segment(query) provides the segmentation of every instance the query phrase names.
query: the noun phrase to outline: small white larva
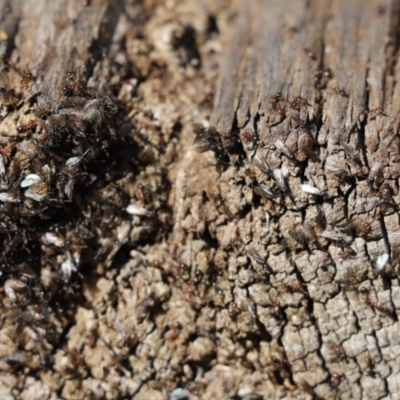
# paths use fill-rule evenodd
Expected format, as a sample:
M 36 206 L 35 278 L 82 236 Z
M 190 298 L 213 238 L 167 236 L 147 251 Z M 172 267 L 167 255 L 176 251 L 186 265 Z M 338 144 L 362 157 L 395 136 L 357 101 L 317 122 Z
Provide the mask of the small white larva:
M 309 184 L 301 184 L 301 190 L 306 193 L 309 194 L 322 197 L 326 195 L 325 191 L 323 191 Z

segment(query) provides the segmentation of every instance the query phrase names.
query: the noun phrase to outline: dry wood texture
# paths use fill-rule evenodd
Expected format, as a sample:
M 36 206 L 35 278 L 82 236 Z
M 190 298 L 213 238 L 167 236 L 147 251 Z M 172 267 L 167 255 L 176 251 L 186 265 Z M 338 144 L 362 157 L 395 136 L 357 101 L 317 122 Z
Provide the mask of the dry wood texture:
M 238 2 L 234 34 L 227 39 L 225 52 L 221 62 L 219 85 L 209 135 L 219 134 L 221 145 L 236 163 L 221 174 L 220 186 L 224 204 L 238 219 L 239 227 L 245 219 L 252 228 L 243 238 L 250 256 L 255 248 L 270 269 L 270 285 L 249 285 L 246 295 L 255 302 L 260 320 L 272 337 L 271 343 L 285 351 L 294 382 L 314 388 L 315 395 L 323 398 L 338 395 L 342 398 L 396 398 L 399 390 L 398 318 L 399 298 L 398 271 L 399 266 L 398 161 L 399 157 L 398 118 L 397 52 L 398 2 L 368 2 L 367 7 L 358 1 L 312 2 L 254 2 L 249 3 Z M 271 316 L 271 302 L 275 298 L 285 315 L 279 322 Z M 251 171 L 252 180 L 238 179 L 244 169 Z M 260 194 L 265 198 L 257 208 L 253 204 Z M 296 281 L 296 293 L 286 287 Z M 246 191 L 252 185 L 255 194 L 251 197 Z M 237 136 L 240 150 L 234 149 Z M 373 362 L 374 373 L 367 366 Z
M 398 398 L 400 394 L 399 272 L 400 259 L 398 163 L 400 147 L 397 117 L 399 102 L 398 32 L 400 13 L 399 1 L 192 1 L 36 1 L 34 6 L 28 2 L 0 0 L 0 54 L 3 58 L 0 85 L 1 256 L 0 397 L 6 399 L 185 399 L 269 399 L 280 398 L 363 399 Z

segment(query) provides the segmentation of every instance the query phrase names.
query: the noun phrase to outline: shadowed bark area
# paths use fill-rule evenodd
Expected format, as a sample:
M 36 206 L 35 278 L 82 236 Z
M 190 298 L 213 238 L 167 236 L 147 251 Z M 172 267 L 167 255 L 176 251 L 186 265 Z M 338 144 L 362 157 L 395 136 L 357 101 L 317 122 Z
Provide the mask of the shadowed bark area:
M 400 338 L 398 322 L 400 250 L 399 217 L 398 63 L 399 1 L 225 1 L 36 1 L 34 7 L 29 2 L 0 0 L 0 54 L 2 58 L 0 82 L 0 208 L 3 218 L 1 226 L 0 397 L 7 399 L 180 399 L 222 399 L 316 398 L 329 399 L 398 398 Z

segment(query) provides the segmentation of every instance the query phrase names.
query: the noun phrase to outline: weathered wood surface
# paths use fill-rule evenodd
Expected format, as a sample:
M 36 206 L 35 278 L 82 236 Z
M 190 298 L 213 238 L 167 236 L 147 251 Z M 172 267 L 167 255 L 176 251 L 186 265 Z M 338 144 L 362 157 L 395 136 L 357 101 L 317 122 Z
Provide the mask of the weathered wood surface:
M 243 240 L 247 246 L 256 248 L 271 268 L 270 283 L 261 290 L 255 284 L 248 287 L 247 296 L 255 302 L 260 320 L 273 337 L 270 343 L 285 351 L 294 382 L 313 386 L 313 393 L 322 398 L 397 398 L 399 391 L 399 327 L 398 320 L 400 301 L 399 280 L 399 200 L 398 76 L 398 49 L 399 3 L 374 1 L 366 3 L 360 1 L 276 2 L 238 2 L 232 37 L 228 36 L 221 63 L 219 84 L 210 124 L 221 136 L 222 144 L 228 151 L 234 136 L 239 136 L 239 155 L 232 151 L 231 159 L 237 159 L 235 166 L 229 166 L 219 179 L 225 206 L 240 220 L 245 214 L 249 224 L 261 217 L 262 229 L 253 228 Z M 261 200 L 260 207 L 249 209 L 258 196 L 247 195 L 246 189 L 263 183 L 272 190 L 279 184 L 273 171 L 281 168 L 290 170 L 286 182 L 292 194 L 286 194 L 278 207 L 277 200 Z M 342 236 L 346 243 L 328 242 L 317 235 L 324 229 L 317 222 L 320 206 L 328 229 Z M 339 224 L 355 219 L 372 224 L 369 232 L 342 232 Z M 307 242 L 302 230 L 308 223 L 316 236 L 305 244 L 296 245 L 289 232 L 294 233 Z M 271 318 L 271 302 L 275 297 L 287 316 L 278 322 Z M 313 197 L 303 192 L 300 185 L 306 183 L 325 191 L 327 195 Z M 382 167 L 372 187 L 368 186 L 367 179 L 374 162 L 380 162 Z M 285 293 L 284 283 L 301 282 L 304 289 L 296 294 Z M 329 170 L 329 157 L 347 170 L 341 177 Z M 263 157 L 271 170 L 269 177 L 257 167 L 257 156 Z M 252 181 L 236 178 L 244 168 L 255 172 L 256 179 Z M 379 257 L 386 253 L 391 259 L 380 273 L 376 272 Z M 343 149 L 342 142 L 349 146 L 361 161 L 359 166 Z M 280 139 L 293 155 L 292 159 L 275 145 Z M 288 250 L 277 249 L 284 239 L 292 243 Z M 386 202 L 374 208 L 369 202 L 383 198 Z M 298 107 L 294 100 L 299 96 L 308 102 Z M 374 362 L 374 373 L 368 373 L 368 360 Z M 355 254 L 344 258 L 348 246 Z M 324 262 L 324 251 L 329 251 L 330 261 Z M 389 194 L 383 194 L 385 185 L 390 185 Z M 280 92 L 282 101 L 271 98 Z M 304 150 L 316 152 L 312 158 Z M 362 288 L 369 288 L 368 294 L 362 293 Z
M 0 123 L 2 155 L 12 141 L 24 141 L 15 127 L 28 121 L 38 108 L 49 108 L 54 115 L 62 113 L 66 96 L 62 89 L 70 71 L 81 71 L 90 88 L 85 101 L 97 101 L 103 96 L 117 97 L 124 114 L 120 114 L 116 140 L 124 139 L 120 153 L 113 147 L 91 151 L 86 168 L 98 178 L 95 184 L 82 181 L 71 201 L 64 201 L 58 216 L 41 220 L 26 240 L 2 256 L 2 268 L 19 251 L 40 270 L 41 284 L 22 275 L 30 268 L 2 269 L 1 284 L 12 278 L 26 283 L 33 309 L 18 303 L 25 296 L 17 289 L 17 304 L 11 304 L 9 292 L 1 294 L 0 387 L 4 398 L 40 399 L 129 398 L 164 399 L 176 386 L 188 389 L 193 399 L 252 398 L 394 399 L 399 396 L 399 256 L 398 121 L 398 33 L 400 4 L 396 1 L 225 1 L 154 1 L 135 2 L 91 1 L 86 8 L 81 1 L 8 2 L 0 0 L 0 52 L 21 70 L 26 63 L 36 79 L 19 90 L 21 76 L 6 65 L 10 87 L 16 88 L 19 103 L 7 106 Z M 61 266 L 78 245 L 82 247 L 82 259 L 69 279 L 61 279 Z M 66 239 L 66 245 L 55 250 L 41 239 L 48 230 Z M 63 166 L 68 155 L 60 149 L 44 149 L 38 158 L 57 156 Z M 147 215 L 130 215 L 125 211 L 128 203 L 152 211 Z M 383 164 L 372 185 L 367 184 L 368 175 L 375 160 Z M 328 156 L 349 172 L 336 175 L 328 170 Z M 319 235 L 326 229 L 343 237 L 344 243 L 336 243 Z M 300 190 L 305 183 L 327 193 L 314 197 Z M 287 193 L 277 189 L 280 174 L 287 168 Z M 386 253 L 391 257 L 380 273 L 376 273 L 378 258 Z M 354 229 L 341 230 L 339 225 L 354 218 L 360 222 Z M 17 215 L 25 200 L 1 210 Z M 68 214 L 85 205 L 95 216 Z M 95 239 L 81 239 L 78 225 L 93 233 Z M 30 171 L 31 165 L 14 171 L 20 180 Z M 39 213 L 54 211 L 54 201 L 49 199 Z M 263 199 L 253 191 L 259 185 L 269 190 Z M 36 293 L 42 287 L 52 295 L 50 299 Z M 80 144 L 72 155 L 81 156 L 86 148 Z M 358 155 L 345 154 L 342 141 Z M 371 209 L 371 197 L 382 203 Z M 195 127 L 206 128 L 195 138 Z M 40 125 L 31 136 L 40 135 Z M 308 238 L 303 228 L 314 234 Z M 15 307 L 23 318 L 16 318 Z M 216 151 L 200 153 L 195 149 Z

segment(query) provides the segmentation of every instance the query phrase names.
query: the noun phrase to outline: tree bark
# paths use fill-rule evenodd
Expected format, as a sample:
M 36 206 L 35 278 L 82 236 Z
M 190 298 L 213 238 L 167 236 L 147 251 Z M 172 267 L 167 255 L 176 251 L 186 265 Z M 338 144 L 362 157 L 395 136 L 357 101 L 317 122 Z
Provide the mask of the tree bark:
M 1 81 L 1 153 L 5 164 L 0 197 L 4 217 L 1 280 L 3 286 L 0 355 L 0 389 L 4 398 L 41 399 L 128 398 L 179 399 L 179 387 L 190 392 L 190 399 L 261 398 L 381 399 L 399 397 L 399 266 L 400 262 L 399 205 L 398 64 L 399 1 L 300 1 L 241 0 L 157 2 L 72 1 L 0 2 L 0 55 L 4 57 Z M 27 176 L 44 174 L 43 164 L 55 169 L 46 183 L 50 195 L 36 202 L 24 194 Z M 72 179 L 66 164 L 76 163 L 73 194 L 65 188 Z M 108 98 L 118 106 L 119 113 L 105 113 Z M 26 162 L 27 143 L 41 148 Z M 64 131 L 54 127 L 57 118 L 64 120 Z M 33 118 L 36 126 L 20 131 Z M 43 131 L 56 141 L 43 139 Z
M 238 252 L 252 257 L 255 248 L 269 268 L 270 285 L 249 284 L 245 297 L 256 303 L 259 320 L 272 337 L 268 345 L 270 352 L 264 363 L 273 369 L 273 351 L 283 351 L 290 366 L 290 374 L 296 384 L 312 388 L 317 397 L 364 398 L 396 397 L 398 392 L 398 356 L 392 357 L 399 342 L 398 329 L 399 292 L 398 287 L 399 248 L 398 235 L 398 135 L 396 81 L 398 2 L 370 2 L 366 8 L 358 1 L 312 2 L 254 2 L 250 4 L 238 2 L 236 18 L 221 61 L 219 83 L 211 123 L 228 152 L 238 136 L 240 150 L 234 155 L 236 163 L 226 168 L 219 180 L 224 205 L 238 220 L 239 231 L 247 233 Z M 271 314 L 276 303 L 286 316 L 278 321 Z M 316 197 L 301 190 L 304 183 L 318 189 Z M 286 193 L 279 185 L 284 169 L 288 170 Z M 324 231 L 334 232 L 341 237 L 326 241 Z M 230 258 L 230 269 L 240 272 L 237 261 Z M 260 184 L 270 190 L 261 192 L 265 197 L 259 205 Z M 261 158 L 271 171 L 259 167 Z M 253 196 L 246 194 L 250 186 L 256 192 Z M 245 170 L 251 171 L 251 179 L 245 177 Z M 380 170 L 373 180 L 369 180 L 375 170 Z M 253 255 L 253 268 L 257 268 L 257 261 Z M 391 260 L 384 265 L 385 253 Z M 350 230 L 346 221 L 352 221 Z

